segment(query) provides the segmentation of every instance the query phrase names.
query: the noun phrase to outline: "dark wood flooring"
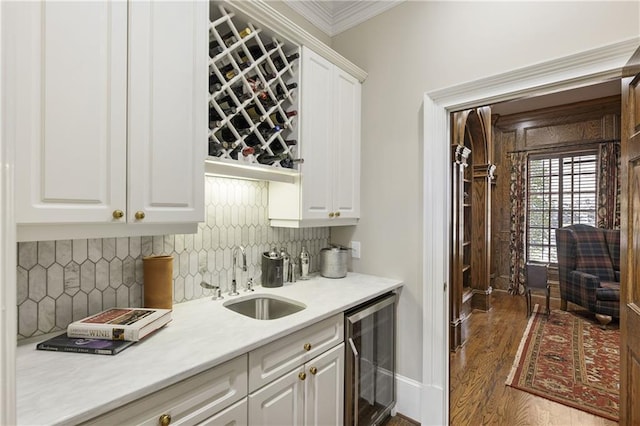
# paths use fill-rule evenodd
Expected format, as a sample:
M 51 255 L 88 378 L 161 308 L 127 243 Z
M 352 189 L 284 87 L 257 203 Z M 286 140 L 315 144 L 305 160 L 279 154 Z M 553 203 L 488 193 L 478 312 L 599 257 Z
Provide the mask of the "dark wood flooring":
M 505 385 L 505 381 L 510 370 L 527 323 L 525 300 L 523 296 L 512 296 L 504 292 L 494 291 L 491 296 L 492 308 L 489 312 L 474 311 L 468 322 L 468 339 L 465 345 L 456 352 L 450 355 L 450 424 L 458 426 L 466 425 L 553 426 L 610 426 L 618 423 L 529 394 Z M 559 309 L 559 301 L 552 299 L 551 309 Z M 534 298 L 534 302 L 543 306 L 543 298 Z

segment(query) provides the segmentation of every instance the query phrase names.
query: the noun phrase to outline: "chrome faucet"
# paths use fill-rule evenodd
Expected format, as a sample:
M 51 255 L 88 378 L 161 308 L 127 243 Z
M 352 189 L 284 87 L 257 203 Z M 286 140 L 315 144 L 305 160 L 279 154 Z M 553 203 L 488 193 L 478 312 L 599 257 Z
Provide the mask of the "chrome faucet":
M 247 272 L 246 260 L 246 256 L 245 249 L 242 245 L 237 245 L 232 248 L 232 277 L 231 288 L 228 295 L 234 296 L 239 295 L 237 288 L 236 274 L 237 260 L 237 253 L 239 249 L 242 256 L 242 271 Z

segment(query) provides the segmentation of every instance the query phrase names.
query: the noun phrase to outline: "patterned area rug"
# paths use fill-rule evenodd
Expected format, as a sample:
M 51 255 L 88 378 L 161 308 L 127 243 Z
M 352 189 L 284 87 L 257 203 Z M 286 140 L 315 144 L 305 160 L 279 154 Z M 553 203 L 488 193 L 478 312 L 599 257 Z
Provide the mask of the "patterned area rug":
M 619 377 L 620 373 L 619 330 L 612 328 L 604 330 L 598 325 L 588 321 L 575 314 L 558 310 L 552 311 L 548 320 L 543 313 L 538 313 L 538 305 L 536 305 L 523 337 L 506 384 L 513 387 L 586 412 L 615 421 L 619 420 Z

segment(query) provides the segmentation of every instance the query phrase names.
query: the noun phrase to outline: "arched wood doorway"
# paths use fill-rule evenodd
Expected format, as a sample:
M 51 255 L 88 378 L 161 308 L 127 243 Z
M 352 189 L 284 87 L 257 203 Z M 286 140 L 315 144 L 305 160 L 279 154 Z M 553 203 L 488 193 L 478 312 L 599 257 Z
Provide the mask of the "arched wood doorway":
M 450 276 L 451 281 L 450 298 L 450 348 L 453 352 L 466 342 L 465 322 L 475 308 L 486 312 L 491 308 L 490 299 L 491 288 L 490 279 L 491 185 L 494 179 L 494 169 L 491 136 L 491 108 L 487 106 L 452 113 L 452 159 L 451 176 L 452 190 L 451 253 Z

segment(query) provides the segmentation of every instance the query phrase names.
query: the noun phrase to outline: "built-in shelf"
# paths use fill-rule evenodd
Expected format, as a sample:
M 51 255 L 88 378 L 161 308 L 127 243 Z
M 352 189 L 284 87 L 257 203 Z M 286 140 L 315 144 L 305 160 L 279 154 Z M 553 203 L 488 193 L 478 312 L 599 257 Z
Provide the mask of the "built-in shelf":
M 253 164 L 244 164 L 237 161 L 209 157 L 205 162 L 205 175 L 254 180 L 272 181 L 288 183 L 294 183 L 299 176 L 299 172 L 295 170 L 284 168 L 278 168 Z

